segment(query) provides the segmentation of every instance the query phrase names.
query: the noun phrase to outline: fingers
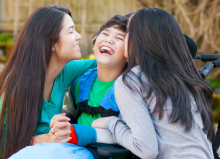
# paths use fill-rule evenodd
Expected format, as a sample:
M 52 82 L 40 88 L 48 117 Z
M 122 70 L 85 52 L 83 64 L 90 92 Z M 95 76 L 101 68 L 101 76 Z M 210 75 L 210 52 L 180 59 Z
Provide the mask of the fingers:
M 67 136 L 69 137 L 71 132 L 70 130 L 65 130 L 67 131 L 61 131 L 57 132 L 54 134 L 56 137 L 60 137 Z M 59 138 L 59 140 L 60 140 L 60 139 Z
M 53 120 L 60 121 L 70 121 L 70 118 L 69 118 L 62 114 L 63 115 L 56 115 L 50 120 L 53 121 Z
M 61 136 L 62 137 L 63 136 L 67 136 L 68 135 L 69 136 L 71 132 L 71 130 L 65 129 L 67 130 L 63 129 L 65 130 L 61 129 L 54 129 L 54 128 L 50 130 L 50 134 L 51 133 L 54 135 L 58 137 Z
M 66 136 L 60 137 L 57 137 L 50 133 L 50 138 L 51 138 L 49 142 L 59 142 L 59 143 L 63 142 L 67 142 L 71 140 L 73 138 L 68 136 L 70 135 Z
M 70 118 L 69 118 L 65 116 L 58 116 L 54 119 L 57 121 L 70 121 Z
M 54 134 L 55 133 L 61 131 L 63 129 L 56 128 L 52 127 L 54 128 L 51 128 L 50 132 Z
M 98 128 L 99 128 L 99 122 L 97 122 L 96 120 L 92 122 L 91 127 Z
M 71 129 L 69 121 L 70 121 L 70 118 L 66 117 L 66 114 L 64 113 L 62 114 L 54 115 L 54 116 L 51 120 L 50 126 L 51 128 L 50 133 L 55 143 L 56 142 L 67 142 L 72 139 L 71 138 L 70 136 L 69 138 L 71 131 L 70 129 Z
M 52 119 L 50 120 L 55 120 L 56 117 L 61 116 L 66 116 L 66 113 L 64 113 L 60 114 L 54 115 Z
M 101 128 L 105 129 L 105 121 L 109 118 L 107 117 L 103 117 L 105 118 L 101 118 L 94 120 L 92 124 L 91 125 L 92 127 L 97 128 Z
M 51 128 L 54 127 L 55 122 L 56 123 L 60 123 L 58 122 L 63 123 L 68 123 L 70 122 L 67 122 L 71 120 L 67 117 L 62 115 L 57 115 L 59 116 L 54 116 L 51 121 L 50 126 Z
M 71 131 L 69 130 L 62 130 L 60 131 L 59 131 L 55 133 L 52 133 L 50 130 L 51 135 L 54 140 L 63 140 L 69 137 L 70 137 L 70 135 Z
M 72 139 L 72 137 L 68 137 L 68 138 L 61 140 L 60 141 L 61 143 L 68 142 Z
M 70 123 L 68 122 L 59 122 L 54 120 L 54 121 L 51 122 L 52 125 L 53 123 L 53 127 L 51 128 L 55 128 L 62 129 L 68 127 L 70 128 Z

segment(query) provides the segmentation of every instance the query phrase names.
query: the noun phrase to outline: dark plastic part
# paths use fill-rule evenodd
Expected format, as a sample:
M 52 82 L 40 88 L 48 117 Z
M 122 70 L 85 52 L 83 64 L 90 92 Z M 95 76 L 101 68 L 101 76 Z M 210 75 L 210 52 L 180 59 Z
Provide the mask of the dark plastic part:
M 206 61 L 214 61 L 220 59 L 220 55 L 216 54 L 202 54 L 201 56 L 200 54 L 200 59 L 205 62 Z
M 199 70 L 199 71 L 204 79 L 210 74 L 214 67 L 214 64 L 212 63 L 207 63 L 203 68 Z
M 215 159 L 220 159 L 218 156 L 217 150 L 219 149 L 220 145 L 220 122 L 219 120 L 217 132 L 215 138 L 215 139 L 212 145 L 214 156 Z
M 108 157 L 106 156 L 110 157 L 108 156 L 115 157 L 130 157 L 132 154 L 130 151 L 124 148 L 113 146 L 108 146 L 104 147 L 100 147 L 97 149 L 98 153 L 102 156 L 105 156 Z
M 196 56 L 197 50 L 197 45 L 194 40 L 185 34 L 184 35 L 185 39 L 187 43 L 189 50 L 193 58 Z
M 104 157 L 99 155 L 97 151 L 97 147 L 86 147 L 92 154 L 94 158 L 95 159 L 109 159 L 109 157 L 104 156 Z
M 220 67 L 220 59 L 212 62 L 214 64 L 214 68 L 219 67 Z
M 196 59 L 201 59 L 201 56 L 199 55 L 197 55 L 193 58 Z

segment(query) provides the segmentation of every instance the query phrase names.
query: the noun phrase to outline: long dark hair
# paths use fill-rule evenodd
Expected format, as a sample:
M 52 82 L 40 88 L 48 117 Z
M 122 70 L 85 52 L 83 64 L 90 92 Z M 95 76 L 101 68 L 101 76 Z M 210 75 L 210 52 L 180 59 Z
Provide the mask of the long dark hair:
M 203 123 L 203 131 L 206 133 L 209 140 L 213 141 L 214 135 L 213 117 L 210 103 L 213 93 L 199 73 L 194 63 L 183 34 L 176 20 L 167 12 L 161 9 L 153 8 L 148 9 L 144 8 L 137 11 L 131 19 L 129 24 L 128 53 L 128 57 L 129 61 L 127 70 L 123 74 L 123 82 L 132 90 L 131 86 L 126 79 L 128 77 L 127 73 L 130 72 L 132 67 L 139 65 L 148 82 L 146 86 L 141 79 L 141 75 L 135 75 L 141 83 L 140 90 L 146 93 L 144 100 L 148 100 L 153 92 L 156 97 L 156 104 L 153 113 L 159 113 L 159 119 L 162 119 L 164 104 L 169 97 L 172 103 L 172 112 L 169 117 L 169 121 L 172 123 L 179 123 L 184 126 L 186 131 L 189 131 L 192 127 L 194 123 L 193 116 L 191 112 L 192 108 L 192 102 L 195 101 L 197 108 L 197 110 L 201 115 Z
M 70 11 L 63 7 L 54 6 L 50 7 L 42 7 L 38 9 L 29 17 L 20 34 L 9 59 L 3 71 L 0 76 L 0 95 L 3 99 L 2 107 L 0 117 L 0 158 L 6 159 L 19 150 L 33 143 L 32 138 L 35 134 L 39 120 L 41 117 L 41 108 L 43 96 L 46 72 L 51 58 L 53 44 L 59 41 L 59 34 L 62 28 L 62 23 L 64 15 L 67 14 L 71 15 Z M 4 131 L 4 122 L 6 122 L 6 128 Z

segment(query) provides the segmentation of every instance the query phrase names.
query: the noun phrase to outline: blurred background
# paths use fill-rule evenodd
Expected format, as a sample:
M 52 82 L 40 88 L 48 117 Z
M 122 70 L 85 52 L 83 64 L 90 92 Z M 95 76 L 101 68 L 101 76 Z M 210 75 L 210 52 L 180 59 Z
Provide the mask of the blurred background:
M 202 54 L 220 54 L 220 0 L 0 0 L 0 73 L 5 63 L 10 55 L 10 51 L 14 42 L 19 34 L 19 32 L 27 19 L 34 10 L 42 6 L 55 5 L 64 6 L 70 9 L 72 13 L 74 23 L 76 24 L 76 29 L 82 36 L 80 43 L 81 52 L 84 59 L 93 58 L 92 49 L 92 36 L 99 30 L 100 26 L 110 18 L 116 14 L 125 15 L 144 7 L 155 7 L 163 9 L 172 14 L 181 26 L 183 32 L 195 40 L 198 46 L 198 50 L 197 55 Z M 220 69 L 216 68 L 212 73 L 207 80 L 210 83 L 214 93 L 212 103 L 213 113 L 216 123 L 220 118 Z M 199 69 L 206 64 L 196 59 L 196 64 Z

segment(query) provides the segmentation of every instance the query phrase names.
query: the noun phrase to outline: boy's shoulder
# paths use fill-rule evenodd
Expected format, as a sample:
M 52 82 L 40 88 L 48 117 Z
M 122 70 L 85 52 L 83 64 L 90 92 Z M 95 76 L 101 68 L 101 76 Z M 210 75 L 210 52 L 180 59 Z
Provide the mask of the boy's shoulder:
M 97 76 L 97 68 L 93 68 L 95 69 L 90 69 L 85 73 L 74 81 L 70 89 L 70 93 L 74 100 L 75 101 L 76 92 L 78 94 L 77 97 L 81 91 L 81 94 L 83 89 L 84 91 L 84 89 L 92 86 Z

